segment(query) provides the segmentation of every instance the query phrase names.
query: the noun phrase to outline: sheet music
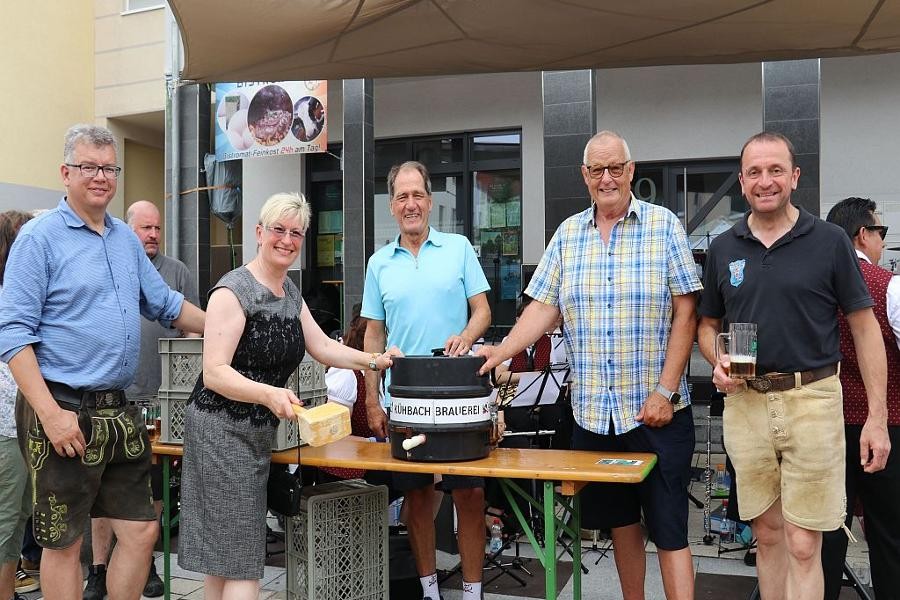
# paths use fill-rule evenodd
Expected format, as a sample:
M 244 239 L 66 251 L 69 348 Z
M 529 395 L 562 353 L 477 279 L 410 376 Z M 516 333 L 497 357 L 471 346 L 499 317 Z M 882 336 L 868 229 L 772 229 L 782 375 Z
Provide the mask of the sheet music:
M 565 370 L 557 370 L 553 369 L 541 372 L 521 373 L 516 393 L 509 403 L 503 406 L 518 407 L 526 407 L 540 405 L 555 404 L 559 396 L 561 387 L 564 383 L 565 378 L 568 373 L 568 366 L 565 364 Z M 542 381 L 546 378 L 546 382 Z

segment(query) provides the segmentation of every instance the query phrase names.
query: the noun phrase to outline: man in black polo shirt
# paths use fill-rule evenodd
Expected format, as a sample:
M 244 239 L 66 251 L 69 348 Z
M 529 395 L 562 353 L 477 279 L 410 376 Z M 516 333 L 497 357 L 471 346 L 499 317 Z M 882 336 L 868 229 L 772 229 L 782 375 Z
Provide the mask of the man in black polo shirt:
M 717 388 L 727 392 L 723 422 L 725 445 L 737 472 L 738 501 L 742 519 L 751 520 L 758 540 L 758 568 L 761 596 L 767 600 L 785 598 L 792 600 L 822 599 L 823 584 L 820 556 L 822 533 L 842 526 L 845 514 L 844 479 L 844 441 L 839 363 L 838 306 L 847 316 L 856 346 L 869 401 L 869 415 L 860 438 L 860 459 L 871 473 L 884 467 L 890 448 L 886 427 L 886 363 L 884 346 L 869 294 L 849 240 L 842 230 L 817 218 L 789 202 L 800 175 L 790 140 L 779 134 L 765 132 L 752 137 L 742 148 L 740 182 L 751 210 L 740 222 L 714 240 L 707 255 L 704 289 L 698 310 L 702 318 L 697 332 L 702 353 L 714 367 L 713 380 Z M 758 324 L 757 378 L 745 381 L 728 377 L 728 355 L 715 359 L 716 334 L 721 330 L 723 320 Z

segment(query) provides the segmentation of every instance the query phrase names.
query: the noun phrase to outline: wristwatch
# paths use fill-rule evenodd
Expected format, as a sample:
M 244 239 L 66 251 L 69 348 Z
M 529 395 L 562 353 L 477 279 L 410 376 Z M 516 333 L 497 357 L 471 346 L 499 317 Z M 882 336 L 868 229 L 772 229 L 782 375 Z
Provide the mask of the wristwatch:
M 368 364 L 369 369 L 373 371 L 377 371 L 378 369 L 376 362 L 377 359 L 380 355 L 376 353 L 371 353 L 370 358 L 370 360 Z
M 675 391 L 671 391 L 666 388 L 661 384 L 658 384 L 655 391 L 664 397 L 668 400 L 674 405 L 679 403 L 681 399 L 681 394 Z

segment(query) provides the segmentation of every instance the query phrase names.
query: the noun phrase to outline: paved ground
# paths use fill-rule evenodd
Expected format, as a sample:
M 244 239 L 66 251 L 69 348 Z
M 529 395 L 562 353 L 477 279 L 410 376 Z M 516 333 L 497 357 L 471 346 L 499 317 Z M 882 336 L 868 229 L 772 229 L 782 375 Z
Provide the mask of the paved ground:
M 738 545 L 728 546 L 739 550 L 731 553 L 720 554 L 720 546 L 716 543 L 709 545 L 703 544 L 703 511 L 692 506 L 690 512 L 690 540 L 695 570 L 698 575 L 698 598 L 710 597 L 719 600 L 742 600 L 747 597 L 746 589 L 752 589 L 752 580 L 755 576 L 755 568 L 744 565 L 745 551 Z M 621 598 L 611 550 L 595 564 L 601 553 L 592 550 L 592 539 L 582 542 L 585 553 L 583 561 L 590 571 L 583 578 L 583 599 L 588 600 L 612 600 Z M 203 599 L 202 576 L 179 569 L 173 556 L 172 598 Z M 849 545 L 848 562 L 863 582 L 869 584 L 868 550 L 858 524 L 854 522 L 853 533 L 861 542 Z M 287 598 L 285 568 L 266 566 L 261 600 Z M 647 573 L 646 596 L 648 600 L 663 600 L 664 596 L 654 546 L 648 542 L 647 551 Z M 438 565 L 439 569 L 450 569 L 459 561 L 457 556 L 438 552 Z M 509 594 L 486 594 L 486 600 L 511 600 L 525 597 L 515 595 L 515 588 L 511 586 Z M 700 594 L 700 579 L 718 584 L 719 591 Z M 444 600 L 460 600 L 463 594 L 457 589 L 442 589 Z M 561 592 L 560 600 L 573 598 L 573 586 L 571 579 Z M 703 498 L 703 485 L 695 481 L 691 491 L 699 498 Z M 526 541 L 521 546 L 522 556 L 534 557 Z M 703 575 L 730 575 L 741 579 L 704 578 Z M 25 595 L 30 600 L 37 600 L 42 597 L 39 591 Z M 157 568 L 162 574 L 162 556 L 157 554 Z M 854 594 L 846 589 L 842 598 L 855 598 Z M 698 457 L 697 466 L 705 466 L 705 458 Z M 596 546 L 601 549 L 606 545 L 601 538 Z M 714 455 L 713 464 L 723 459 Z M 722 582 L 729 591 L 721 592 Z

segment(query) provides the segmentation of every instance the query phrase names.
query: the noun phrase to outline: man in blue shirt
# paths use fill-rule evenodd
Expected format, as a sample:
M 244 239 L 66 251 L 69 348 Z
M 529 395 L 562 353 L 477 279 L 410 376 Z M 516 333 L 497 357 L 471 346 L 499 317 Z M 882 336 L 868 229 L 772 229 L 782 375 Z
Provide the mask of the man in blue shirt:
M 34 490 L 34 535 L 44 549 L 41 565 L 41 583 L 46 598 L 81 598 L 82 577 L 79 559 L 83 526 L 89 514 L 108 518 L 119 541 L 112 557 L 107 583 L 111 598 L 138 599 L 143 588 L 158 530 L 150 492 L 150 443 L 138 406 L 127 406 L 124 390 L 131 382 L 138 364 L 141 316 L 187 331 L 202 333 L 205 314 L 165 284 L 129 227 L 105 212 L 114 196 L 119 172 L 115 139 L 106 128 L 78 124 L 67 131 L 61 174 L 67 193 L 56 208 L 29 222 L 20 232 L 10 254 L 0 306 L 0 360 L 7 362 L 19 387 L 17 402 L 17 429 L 31 467 Z
M 490 324 L 490 309 L 486 295 L 489 286 L 471 244 L 464 236 L 439 232 L 429 227 L 429 217 L 432 207 L 431 183 L 426 168 L 421 163 L 410 161 L 392 168 L 388 176 L 390 210 L 401 231 L 396 240 L 373 254 L 368 262 L 361 315 L 369 319 L 364 344 L 366 352 L 381 353 L 389 346 L 397 346 L 405 355 L 431 355 L 433 348 L 443 346 L 446 355 L 455 356 L 466 354 Z M 458 539 L 462 564 L 464 600 L 480 599 L 485 542 L 484 521 L 484 478 L 444 476 L 443 489 L 451 491 L 458 515 Z M 411 546 L 423 589 L 423 599 L 439 600 L 435 556 L 435 534 L 432 509 L 434 502 L 433 475 L 395 474 L 395 487 L 403 492 L 409 509 L 407 520 Z M 381 438 L 387 436 L 387 418 L 378 400 L 378 376 L 366 373 L 367 411 L 370 428 Z M 390 405 L 390 395 L 385 393 L 385 404 Z

